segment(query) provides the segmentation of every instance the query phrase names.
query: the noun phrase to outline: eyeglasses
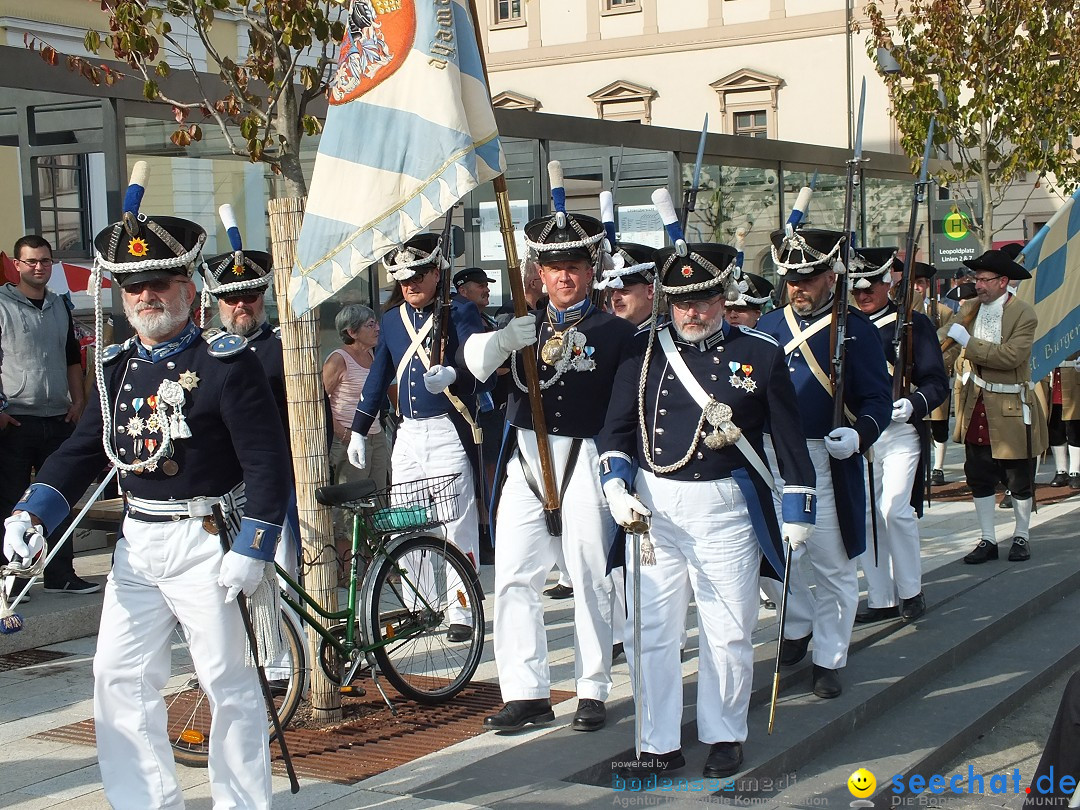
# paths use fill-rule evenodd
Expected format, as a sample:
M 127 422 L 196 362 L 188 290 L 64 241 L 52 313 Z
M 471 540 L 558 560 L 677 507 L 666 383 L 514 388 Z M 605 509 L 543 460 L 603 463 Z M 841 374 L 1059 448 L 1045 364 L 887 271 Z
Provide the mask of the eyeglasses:
M 255 293 L 233 294 L 222 296 L 219 299 L 230 306 L 236 306 L 240 304 L 252 304 L 261 299 L 264 295 L 261 293 Z
M 720 301 L 720 295 L 705 299 L 679 299 L 672 301 L 672 307 L 680 311 L 685 312 L 692 309 L 699 312 L 703 312 L 708 310 Z
M 29 267 L 41 267 L 46 268 L 50 267 L 54 264 L 54 260 L 50 258 L 44 259 L 16 259 L 16 261 Z
M 999 275 L 991 275 L 987 276 L 974 276 L 974 283 L 989 283 L 996 280 L 1003 278 L 1005 276 Z
M 135 296 L 140 295 L 145 289 L 155 293 L 163 293 L 167 291 L 177 279 L 154 279 L 148 281 L 122 284 L 123 293 Z

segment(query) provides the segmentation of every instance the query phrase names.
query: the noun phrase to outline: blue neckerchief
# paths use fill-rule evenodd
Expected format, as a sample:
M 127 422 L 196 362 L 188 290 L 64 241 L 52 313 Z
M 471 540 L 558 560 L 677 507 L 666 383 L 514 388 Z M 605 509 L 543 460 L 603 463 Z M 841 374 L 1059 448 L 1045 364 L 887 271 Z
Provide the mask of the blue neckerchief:
M 572 325 L 582 320 L 591 312 L 593 305 L 590 298 L 586 298 L 565 310 L 559 310 L 549 302 L 547 312 L 549 323 L 554 327 L 561 329 Z
M 158 344 L 148 349 L 140 341 L 136 341 L 138 357 L 155 362 L 163 360 L 184 350 L 193 344 L 195 340 L 199 338 L 201 331 L 190 319 L 184 329 L 175 337 L 166 343 Z

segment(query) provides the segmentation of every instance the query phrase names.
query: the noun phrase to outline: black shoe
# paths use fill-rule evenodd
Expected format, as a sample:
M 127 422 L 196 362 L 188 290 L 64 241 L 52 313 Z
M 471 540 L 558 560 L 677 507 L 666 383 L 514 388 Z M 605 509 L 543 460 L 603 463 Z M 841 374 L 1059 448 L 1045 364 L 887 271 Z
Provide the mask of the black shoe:
M 1080 490 L 1080 474 L 1076 473 L 1069 473 L 1069 485 L 1070 489 L 1075 490 Z
M 1057 471 L 1056 473 L 1049 483 L 1049 486 L 1057 488 L 1064 487 L 1070 483 L 1069 476 L 1065 471 Z
M 473 629 L 470 625 L 456 624 L 451 624 L 448 629 L 446 637 L 449 642 L 457 643 L 470 641 L 473 636 Z
M 842 689 L 837 670 L 830 669 L 816 665 L 813 665 L 813 693 L 818 697 L 824 699 L 831 699 L 840 696 Z
M 980 539 L 979 543 L 974 550 L 964 557 L 964 562 L 968 564 L 980 564 L 990 560 L 997 560 L 999 557 L 997 544 L 984 539 Z
M 903 621 L 908 622 L 914 621 L 924 615 L 926 608 L 924 595 L 921 591 L 920 593 L 908 599 L 902 599 L 901 602 L 900 614 Z
M 46 582 L 43 589 L 47 592 L 51 592 L 77 594 L 91 594 L 96 593 L 102 590 L 102 584 L 87 581 L 80 578 L 76 574 L 71 574 L 67 579 L 59 582 L 53 583 Z
M 703 769 L 703 776 L 707 778 L 723 778 L 735 774 L 739 769 L 743 761 L 743 752 L 741 742 L 720 742 L 712 745 Z
M 624 779 L 639 779 L 653 775 L 660 775 L 673 772 L 685 766 L 685 760 L 681 748 L 665 754 L 657 754 L 643 750 L 640 757 L 616 769 L 616 773 Z
M 900 616 L 900 610 L 897 606 L 877 608 L 872 608 L 867 605 L 857 611 L 855 618 L 855 623 L 872 623 L 901 617 Z
M 1014 537 L 1008 556 L 1008 561 L 1025 561 L 1030 559 L 1029 545 L 1027 539 L 1022 537 Z
M 1013 501 L 1012 497 L 1011 492 L 1007 491 L 1006 492 L 1000 503 L 998 505 L 999 508 L 1004 509 L 1013 509 Z
M 561 584 L 556 584 L 543 592 L 545 596 L 558 600 L 565 599 L 573 597 L 573 588 L 569 586 L 565 586 Z
M 774 611 L 776 610 L 776 606 L 775 602 L 769 599 L 761 599 L 760 601 L 761 607 L 767 610 Z
M 946 483 L 943 470 L 939 469 L 934 469 L 931 473 L 931 482 L 932 486 L 942 486 Z
M 504 732 L 518 731 L 531 724 L 537 725 L 552 722 L 555 717 L 551 706 L 550 699 L 534 699 L 508 701 L 499 712 L 484 719 L 483 726 L 487 729 Z
M 620 656 L 624 655 L 624 644 L 620 642 L 613 645 L 612 652 L 612 660 L 613 662 Z
M 780 664 L 784 666 L 791 666 L 798 663 L 805 657 L 809 643 L 812 637 L 812 633 L 801 639 L 784 639 L 781 646 Z
M 588 732 L 600 730 L 604 727 L 606 720 L 606 707 L 602 701 L 593 699 L 579 699 L 577 708 L 571 726 L 572 730 Z

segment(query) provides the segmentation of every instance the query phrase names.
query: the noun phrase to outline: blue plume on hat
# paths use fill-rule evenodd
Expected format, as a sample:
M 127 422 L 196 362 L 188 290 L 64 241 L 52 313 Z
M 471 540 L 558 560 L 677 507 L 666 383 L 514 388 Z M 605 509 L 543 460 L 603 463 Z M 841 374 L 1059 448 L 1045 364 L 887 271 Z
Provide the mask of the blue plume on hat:
M 553 160 L 548 163 L 548 170 L 553 206 L 556 216 L 556 224 L 560 229 L 565 228 L 567 223 L 566 204 L 566 194 L 564 186 L 564 177 L 560 161 Z
M 231 204 L 226 203 L 219 207 L 219 216 L 226 229 L 231 248 L 235 251 L 242 251 L 242 240 L 234 210 Z
M 792 211 L 787 221 L 785 228 L 788 235 L 792 234 L 796 228 L 800 225 L 808 209 L 813 190 L 808 185 L 801 188 Z
M 667 188 L 658 188 L 652 193 L 651 198 L 654 206 L 661 217 L 665 228 L 679 256 L 686 256 L 688 251 L 682 230 L 669 192 Z
M 139 160 L 134 164 L 123 203 L 123 213 L 130 213 L 133 217 L 137 217 L 144 194 L 149 172 L 148 162 Z
M 617 235 L 614 214 L 614 200 L 611 191 L 601 191 L 599 197 L 601 217 L 611 250 L 615 249 Z

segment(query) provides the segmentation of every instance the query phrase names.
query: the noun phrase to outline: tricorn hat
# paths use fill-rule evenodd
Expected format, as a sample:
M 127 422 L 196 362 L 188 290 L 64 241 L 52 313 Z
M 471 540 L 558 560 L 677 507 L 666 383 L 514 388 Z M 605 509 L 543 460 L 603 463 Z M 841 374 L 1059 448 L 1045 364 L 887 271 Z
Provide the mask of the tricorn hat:
M 914 278 L 932 279 L 936 276 L 937 270 L 934 266 L 928 263 L 915 260 L 912 269 Z M 903 272 L 904 260 L 897 257 L 893 259 L 892 268 L 894 272 Z
M 847 241 L 843 232 L 809 228 L 781 229 L 771 233 L 772 249 L 772 256 L 778 275 L 785 276 L 791 273 L 804 278 L 814 276 L 832 269 L 840 273 L 844 272 L 843 253 Z
M 850 270 L 851 285 L 853 289 L 867 289 L 874 283 L 891 281 L 891 274 L 897 249 L 893 247 L 866 247 L 855 249 Z
M 655 248 L 637 243 L 619 242 L 614 254 L 611 268 L 605 269 L 601 281 L 597 284 L 598 289 L 619 289 L 636 284 L 653 284 L 656 273 L 656 266 L 653 260 Z
M 206 232 L 201 226 L 188 220 L 169 216 L 147 216 L 139 211 L 150 169 L 144 160 L 135 164 L 125 198 L 122 219 L 110 225 L 97 234 L 94 240 L 97 263 L 112 274 L 120 286 L 178 275 L 190 278 L 206 239 Z
M 273 263 L 271 255 L 264 251 L 251 251 L 243 249 L 241 236 L 233 208 L 228 203 L 219 207 L 219 215 L 228 235 L 232 251 L 209 258 L 204 274 L 208 291 L 218 297 L 244 292 L 255 291 L 263 292 L 267 289 L 273 277 Z
M 994 273 L 1012 280 L 1022 280 L 1031 278 L 1030 272 L 1011 258 L 1004 250 L 993 249 L 985 251 L 982 255 L 970 260 L 966 260 L 962 263 L 972 271 L 983 270 Z
M 742 272 L 737 284 L 739 292 L 738 298 L 728 302 L 728 307 L 738 307 L 760 309 L 769 301 L 774 288 L 772 284 L 762 276 L 746 272 Z M 746 289 L 742 290 L 745 283 Z
M 680 255 L 679 247 L 667 247 L 657 250 L 653 257 L 661 282 L 661 289 L 670 298 L 724 294 L 730 299 L 737 297 L 738 289 L 732 284 L 737 253 L 735 248 L 724 244 L 706 243 L 686 243 L 686 255 Z

